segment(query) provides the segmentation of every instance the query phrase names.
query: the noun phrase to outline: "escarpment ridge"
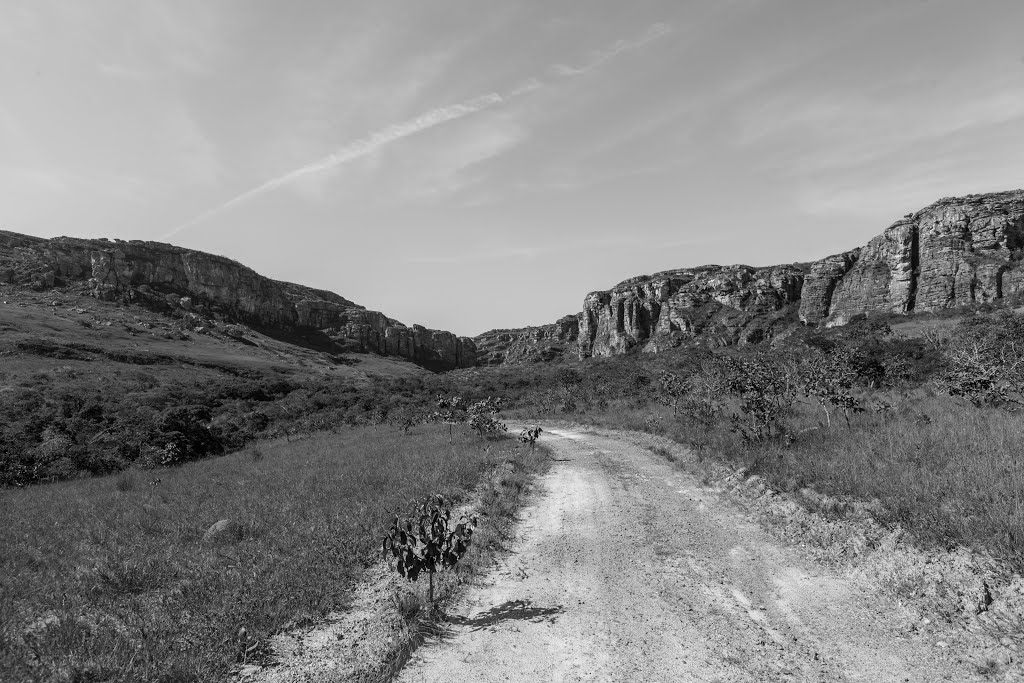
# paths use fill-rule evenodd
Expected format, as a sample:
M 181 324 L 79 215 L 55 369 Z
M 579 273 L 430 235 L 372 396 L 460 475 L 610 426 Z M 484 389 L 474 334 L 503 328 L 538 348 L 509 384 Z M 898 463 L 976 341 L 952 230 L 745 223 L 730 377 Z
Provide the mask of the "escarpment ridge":
M 656 352 L 694 342 L 710 346 L 757 343 L 779 338 L 798 325 L 842 325 L 863 314 L 909 314 L 957 308 L 1024 296 L 1024 189 L 945 198 L 896 221 L 865 245 L 812 262 L 760 267 L 744 265 L 708 265 L 677 269 L 630 278 L 611 288 L 586 294 L 581 313 L 568 315 L 549 325 L 488 331 L 472 339 L 416 325 L 406 325 L 334 293 L 270 279 L 231 259 L 156 242 L 67 238 L 43 239 L 0 230 L 0 282 L 46 291 L 53 288 L 76 288 L 99 299 L 133 302 L 173 314 L 204 313 L 261 328 L 290 332 L 314 331 L 335 348 L 397 356 L 435 370 L 612 355 L 635 351 Z
M 283 331 L 317 330 L 335 343 L 339 350 L 369 351 L 383 355 L 398 356 L 428 368 L 442 370 L 475 366 L 477 349 L 471 339 L 417 325 L 407 326 L 379 312 L 372 311 L 332 292 L 269 279 L 228 258 L 156 242 L 68 238 L 43 239 L 0 230 L 0 282 L 46 291 L 55 288 L 78 288 L 99 299 L 132 302 L 179 315 L 192 312 L 214 315 L 260 328 Z
M 585 297 L 582 312 L 549 326 L 489 332 L 475 338 L 485 351 L 481 363 L 514 363 L 556 357 L 564 352 L 581 358 L 619 354 L 634 350 L 655 352 L 693 342 L 714 346 L 763 342 L 778 337 L 796 325 L 841 325 L 862 314 L 906 314 L 930 312 L 990 302 L 1024 293 L 1024 189 L 943 199 L 898 220 L 864 246 L 813 262 L 763 267 L 710 265 L 678 269 L 631 278 L 607 290 L 591 292 Z

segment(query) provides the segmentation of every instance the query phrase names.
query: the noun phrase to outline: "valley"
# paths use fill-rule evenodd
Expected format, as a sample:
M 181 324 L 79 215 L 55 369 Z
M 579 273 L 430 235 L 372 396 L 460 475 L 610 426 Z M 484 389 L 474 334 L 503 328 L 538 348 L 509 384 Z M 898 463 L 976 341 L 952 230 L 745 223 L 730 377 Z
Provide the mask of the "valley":
M 0 1 L 0 683 L 384 683 L 455 682 L 1024 683 L 1024 104 L 1021 0 L 504 2 L 204 2 L 200 0 Z
M 7 530 L 0 674 L 18 680 L 286 680 L 313 665 L 324 678 L 434 680 L 459 660 L 474 681 L 563 666 L 565 677 L 616 678 L 629 671 L 702 680 L 1019 680 L 1024 613 L 1024 533 L 1020 406 L 1024 404 L 1024 327 L 1016 281 L 1024 231 L 1024 192 L 1017 191 L 942 200 L 894 224 L 863 248 L 811 263 L 769 267 L 701 266 L 636 277 L 583 299 L 583 311 L 549 325 L 495 330 L 470 338 L 399 322 L 333 293 L 268 279 L 231 260 L 157 243 L 0 235 L 0 500 Z M 379 535 L 391 514 L 431 491 L 490 510 L 477 554 L 442 576 L 439 601 L 430 605 L 421 583 L 402 582 L 379 558 Z M 552 659 L 517 660 L 533 641 L 560 643 Z M 545 425 L 537 451 L 511 438 L 520 427 Z M 592 600 L 551 602 L 585 577 Z M 224 519 L 239 533 L 221 546 L 203 540 Z M 316 665 L 297 656 L 308 638 Z M 650 604 L 656 624 L 634 610 Z M 163 606 L 189 616 L 169 621 Z

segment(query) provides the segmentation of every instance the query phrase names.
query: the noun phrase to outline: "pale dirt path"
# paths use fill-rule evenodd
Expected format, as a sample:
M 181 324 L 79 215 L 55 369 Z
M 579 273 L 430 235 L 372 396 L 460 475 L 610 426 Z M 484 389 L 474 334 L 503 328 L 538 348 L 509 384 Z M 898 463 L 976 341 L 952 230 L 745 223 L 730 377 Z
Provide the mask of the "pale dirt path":
M 955 655 L 901 630 L 889 606 L 775 541 L 721 496 L 651 452 L 617 439 L 554 429 L 542 437 L 560 461 L 542 481 L 538 501 L 525 510 L 517 542 L 507 560 L 480 587 L 472 588 L 453 612 L 451 636 L 419 648 L 401 674 L 399 681 L 731 681 L 982 681 Z

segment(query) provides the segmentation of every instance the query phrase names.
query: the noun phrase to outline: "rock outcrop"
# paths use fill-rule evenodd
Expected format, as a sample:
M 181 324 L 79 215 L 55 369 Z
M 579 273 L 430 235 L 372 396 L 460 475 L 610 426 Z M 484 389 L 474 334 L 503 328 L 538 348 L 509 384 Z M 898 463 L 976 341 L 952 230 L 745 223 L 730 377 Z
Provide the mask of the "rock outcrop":
M 580 327 L 579 357 L 612 355 L 636 349 L 654 352 L 681 345 L 685 341 L 699 336 L 713 345 L 760 342 L 772 336 L 799 298 L 805 275 L 804 269 L 798 265 L 761 268 L 736 265 L 732 266 L 711 266 L 669 271 L 627 280 L 607 291 L 592 292 L 585 297 Z
M 409 327 L 378 312 L 368 310 L 332 292 L 271 280 L 230 259 L 157 242 L 92 240 L 63 237 L 50 240 L 0 231 L 0 282 L 22 285 L 42 290 L 58 287 L 79 287 L 98 298 L 109 300 L 120 299 L 159 308 L 195 310 L 256 327 L 287 331 L 305 329 L 320 330 L 349 349 L 399 356 L 433 369 L 449 369 L 475 366 L 476 351 L 473 340 L 416 325 Z
M 554 360 L 567 355 L 586 357 L 618 354 L 636 350 L 654 352 L 692 342 L 713 346 L 762 342 L 778 337 L 796 324 L 841 325 L 863 314 L 910 314 L 991 302 L 1024 293 L 1024 190 L 943 199 L 897 221 L 864 246 L 811 263 L 763 267 L 713 265 L 667 271 L 626 280 L 611 289 L 587 294 L 580 314 L 566 316 L 551 325 L 489 331 L 473 340 L 415 325 L 408 326 L 330 292 L 271 280 L 229 259 L 153 242 L 37 238 L 0 231 L 0 280 L 42 289 L 79 285 L 94 296 L 217 314 L 229 319 L 267 328 L 319 330 L 346 348 L 402 357 L 430 368 L 441 369 Z
M 808 282 L 814 282 L 814 292 L 805 292 L 800 313 L 805 323 L 843 324 L 854 316 L 866 313 L 908 313 L 916 311 L 932 311 L 994 301 L 1019 291 L 1024 278 L 1018 267 L 1024 240 L 1024 191 L 1014 191 L 943 199 L 896 222 L 858 251 L 828 258 L 813 264 Z
M 894 223 L 864 246 L 811 263 L 757 268 L 746 266 L 703 266 L 632 278 L 606 291 L 587 294 L 578 325 L 578 356 L 583 357 L 619 354 L 634 350 L 654 352 L 694 341 L 712 346 L 763 342 L 778 336 L 799 322 L 809 325 L 841 325 L 863 314 L 909 314 L 986 303 L 1024 292 L 1024 190 L 943 199 Z M 499 330 L 477 338 L 488 350 L 486 363 L 508 362 L 521 356 L 520 345 L 539 332 L 549 338 L 551 326 L 521 330 Z
M 519 329 L 505 329 L 493 330 L 474 337 L 477 350 L 477 362 L 481 365 L 521 364 L 531 362 L 551 361 L 568 355 L 572 357 L 576 356 L 580 325 L 580 314 L 564 316 L 553 324 Z
M 827 318 L 836 287 L 857 261 L 861 249 L 856 249 L 851 251 L 825 258 L 812 264 L 809 272 L 805 275 L 799 311 L 800 319 L 806 323 L 815 324 Z

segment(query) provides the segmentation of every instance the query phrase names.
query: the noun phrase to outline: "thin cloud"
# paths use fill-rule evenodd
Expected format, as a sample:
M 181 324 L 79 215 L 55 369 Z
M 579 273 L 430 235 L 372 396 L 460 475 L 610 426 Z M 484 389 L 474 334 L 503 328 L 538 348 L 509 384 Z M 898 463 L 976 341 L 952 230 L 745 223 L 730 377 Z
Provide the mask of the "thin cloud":
M 503 95 L 495 92 L 476 97 L 457 104 L 435 109 L 419 116 L 381 130 L 341 148 L 323 158 L 268 181 L 241 194 L 219 206 L 209 210 L 174 228 L 160 238 L 166 240 L 181 232 L 242 203 L 308 175 L 324 172 L 371 154 L 390 144 L 448 122 L 460 119 L 506 103 L 511 99 L 529 94 L 546 87 L 546 83 L 536 78 L 531 78 Z M 639 38 L 631 41 L 619 40 L 607 49 L 597 52 L 589 63 L 578 69 L 561 64 L 552 66 L 549 70 L 563 77 L 571 78 L 588 72 L 625 52 L 637 49 L 671 32 L 671 27 L 663 22 L 651 25 Z
M 371 154 L 385 145 L 445 123 L 482 111 L 505 101 L 503 97 L 495 92 L 457 104 L 432 110 L 422 115 L 376 132 L 341 148 L 330 155 L 266 182 L 237 196 L 225 203 L 200 215 L 165 234 L 161 239 L 167 239 L 184 230 L 251 199 L 307 175 L 323 172 Z
M 543 88 L 545 84 L 537 78 L 529 78 L 526 82 L 510 91 L 507 96 L 510 97 L 514 97 L 526 94 Z
M 489 119 L 465 123 L 457 133 L 449 137 L 440 149 L 431 144 L 426 151 L 407 154 L 397 170 L 399 174 L 393 187 L 388 188 L 388 195 L 392 197 L 399 196 L 405 199 L 433 201 L 455 195 L 480 182 L 485 175 L 477 166 L 506 152 L 522 143 L 527 137 L 526 129 L 517 122 L 515 115 L 509 112 L 494 113 Z
M 595 69 L 625 52 L 635 50 L 664 36 L 671 32 L 671 27 L 665 23 L 657 23 L 652 25 L 638 38 L 631 41 L 619 40 L 606 49 L 595 52 L 591 60 L 582 66 L 576 67 L 565 64 L 556 64 L 551 67 L 551 71 L 558 76 L 567 77 L 573 77 L 585 74 Z

